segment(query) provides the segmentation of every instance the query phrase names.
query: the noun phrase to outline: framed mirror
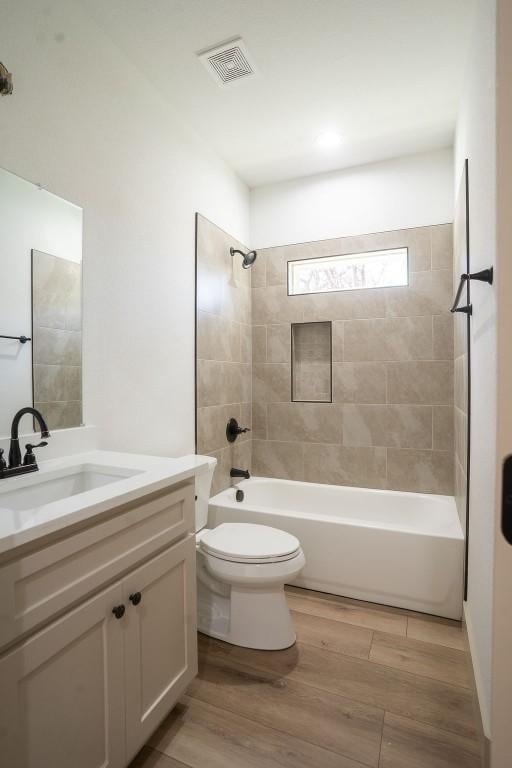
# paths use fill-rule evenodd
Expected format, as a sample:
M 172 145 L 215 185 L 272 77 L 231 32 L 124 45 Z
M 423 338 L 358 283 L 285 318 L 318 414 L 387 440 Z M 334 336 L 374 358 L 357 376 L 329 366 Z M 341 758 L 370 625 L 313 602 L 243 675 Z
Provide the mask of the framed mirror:
M 0 435 L 8 436 L 13 416 L 22 407 L 32 405 L 42 412 L 51 430 L 80 426 L 82 419 L 82 208 L 0 168 L 0 209 L 3 213 L 0 234 Z M 20 428 L 25 432 L 32 432 L 33 424 L 27 415 Z

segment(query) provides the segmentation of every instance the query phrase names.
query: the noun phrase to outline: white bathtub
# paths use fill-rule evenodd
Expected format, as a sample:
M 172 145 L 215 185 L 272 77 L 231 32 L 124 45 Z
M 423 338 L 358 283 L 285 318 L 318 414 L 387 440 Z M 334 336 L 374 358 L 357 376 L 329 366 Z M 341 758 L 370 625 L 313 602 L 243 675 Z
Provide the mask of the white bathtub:
M 209 525 L 215 526 L 223 522 L 250 522 L 273 526 L 293 534 L 300 539 L 306 558 L 306 565 L 294 585 L 353 598 L 459 619 L 462 615 L 463 535 L 453 497 L 337 486 L 255 477 L 237 484 L 246 496 L 242 502 L 235 501 L 235 487 L 222 492 L 210 499 Z

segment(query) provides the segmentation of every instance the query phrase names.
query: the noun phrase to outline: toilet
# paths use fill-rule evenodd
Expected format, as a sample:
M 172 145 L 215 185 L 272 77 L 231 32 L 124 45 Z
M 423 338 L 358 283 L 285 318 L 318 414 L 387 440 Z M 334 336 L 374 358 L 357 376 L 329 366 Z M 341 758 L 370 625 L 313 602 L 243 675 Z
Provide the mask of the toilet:
M 212 458 L 204 469 L 196 478 L 196 532 L 198 611 L 198 628 L 201 633 L 235 645 L 262 650 L 277 650 L 287 648 L 295 643 L 296 637 L 284 591 L 284 584 L 294 579 L 305 565 L 305 558 L 298 539 L 292 535 L 272 527 L 247 523 L 223 523 L 212 529 L 206 529 L 211 486 L 216 460 Z

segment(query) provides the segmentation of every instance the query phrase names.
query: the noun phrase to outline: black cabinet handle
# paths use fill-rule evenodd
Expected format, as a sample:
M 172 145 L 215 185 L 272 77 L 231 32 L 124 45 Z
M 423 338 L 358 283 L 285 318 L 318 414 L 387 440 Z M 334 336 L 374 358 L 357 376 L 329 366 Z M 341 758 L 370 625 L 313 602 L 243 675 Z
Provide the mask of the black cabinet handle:
M 141 592 L 135 592 L 129 595 L 129 599 L 134 606 L 138 605 L 141 601 L 142 597 Z
M 116 606 L 112 609 L 112 613 L 113 613 L 116 619 L 120 619 L 124 616 L 125 612 L 125 607 L 123 604 Z

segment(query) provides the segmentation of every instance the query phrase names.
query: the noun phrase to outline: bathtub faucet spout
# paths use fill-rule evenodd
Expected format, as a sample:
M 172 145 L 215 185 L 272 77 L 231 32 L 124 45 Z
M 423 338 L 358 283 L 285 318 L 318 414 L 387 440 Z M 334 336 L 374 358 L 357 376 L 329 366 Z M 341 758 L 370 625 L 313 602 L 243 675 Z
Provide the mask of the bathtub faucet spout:
M 248 479 L 250 478 L 250 475 L 249 470 L 245 470 L 236 468 L 232 468 L 230 472 L 230 477 L 234 478 L 237 477 Z

